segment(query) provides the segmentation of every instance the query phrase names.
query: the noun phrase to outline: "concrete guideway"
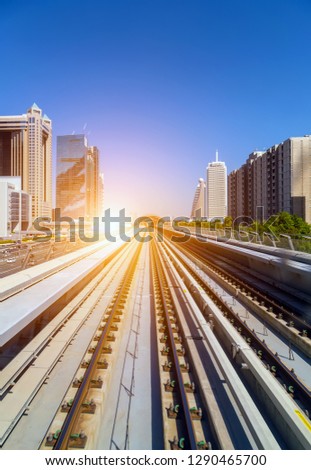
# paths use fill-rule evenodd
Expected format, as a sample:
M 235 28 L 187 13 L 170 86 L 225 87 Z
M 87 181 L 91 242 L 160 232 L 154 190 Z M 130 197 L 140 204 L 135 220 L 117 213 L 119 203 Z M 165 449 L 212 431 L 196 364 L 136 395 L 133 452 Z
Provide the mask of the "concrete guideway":
M 215 384 L 211 385 L 210 379 L 204 370 L 203 363 L 205 359 L 201 356 L 196 344 L 201 338 L 197 336 L 197 331 L 192 331 L 186 319 L 192 314 L 188 300 L 182 303 L 178 295 L 177 290 L 181 291 L 183 288 L 183 283 L 176 275 L 172 267 L 168 265 L 167 268 L 168 276 L 171 276 L 169 287 L 176 311 L 187 346 L 190 361 L 194 370 L 193 376 L 195 376 L 204 405 L 205 410 L 208 410 L 209 421 L 212 426 L 218 446 L 222 449 L 234 449 L 234 445 L 227 428 L 222 411 L 219 406 L 219 402 L 216 398 L 214 390 Z M 162 256 L 164 252 L 160 249 Z
M 171 252 L 170 255 L 178 269 L 186 281 L 187 288 L 191 292 L 195 292 L 194 296 L 205 316 L 211 315 L 213 320 L 231 344 L 235 344 L 237 348 L 237 352 L 240 358 L 239 362 L 245 363 L 255 378 L 265 392 L 269 403 L 273 405 L 277 411 L 279 418 L 274 417 L 285 439 L 289 444 L 290 448 L 303 448 L 307 449 L 311 448 L 311 436 L 310 431 L 311 427 L 308 423 L 308 417 L 304 418 L 302 412 L 271 374 L 263 365 L 254 353 L 237 332 L 230 322 L 224 318 L 222 313 L 204 292 L 201 287 L 177 258 L 175 254 Z M 204 325 L 206 321 L 201 313 L 201 324 Z M 185 265 L 189 264 L 185 256 L 183 255 Z
M 287 326 L 285 321 L 277 318 L 265 307 L 251 297 L 229 282 L 224 280 L 221 276 L 207 266 L 195 256 L 180 249 L 186 258 L 190 267 L 196 272 L 219 298 L 226 303 L 229 309 L 242 319 L 249 327 L 253 329 L 256 333 L 274 353 L 277 353 L 279 358 L 284 362 L 289 369 L 295 368 L 295 374 L 311 389 L 311 362 L 309 356 L 311 353 L 311 342 L 310 338 L 299 336 L 295 329 Z M 173 250 L 173 245 L 169 245 Z
M 246 389 L 216 338 L 193 299 L 185 285 L 181 277 L 165 253 L 164 256 L 172 271 L 185 299 L 185 302 L 189 305 L 191 313 L 197 322 L 198 328 L 202 330 L 202 335 L 207 342 L 213 354 L 218 366 L 221 370 L 249 430 L 257 449 L 279 449 L 280 447 Z M 187 328 L 186 317 L 180 316 L 185 328 Z M 218 425 L 217 418 L 214 425 Z M 202 368 L 199 363 L 196 367 Z M 227 443 L 224 448 L 229 448 Z M 217 429 L 217 433 L 222 431 Z M 200 388 L 203 386 L 200 382 Z M 227 432 L 224 429 L 222 432 Z
M 86 282 L 70 301 L 40 330 L 10 362 L 0 374 L 0 388 L 2 396 L 0 403 L 0 444 L 5 449 L 23 448 L 28 449 L 191 449 L 254 449 L 311 448 L 309 419 L 267 368 L 221 311 L 216 297 L 239 318 L 246 310 L 232 291 L 225 292 L 225 280 L 220 288 L 215 277 L 211 276 L 189 256 L 165 242 L 139 243 L 134 240 L 122 247 L 121 241 L 115 254 L 106 249 L 107 263 L 103 263 L 102 249 L 89 255 L 90 266 L 84 265 L 86 259 L 66 267 L 68 278 L 84 274 Z M 61 271 L 42 281 L 9 298 L 5 302 L 23 295 L 50 280 L 52 289 L 63 280 Z M 257 331 L 262 323 L 253 316 L 248 322 Z M 269 341 L 276 341 L 272 329 L 267 325 Z M 93 264 L 99 267 L 95 277 L 90 276 Z M 201 286 L 208 284 L 211 294 Z M 84 266 L 82 272 L 77 272 L 77 266 Z
M 105 408 L 99 432 L 98 443 L 98 448 L 113 449 L 140 449 L 163 448 L 162 431 L 162 424 L 153 411 L 155 406 L 159 411 L 160 404 L 157 398 L 157 390 L 152 390 L 152 382 L 155 371 L 152 367 L 151 362 L 152 337 L 150 333 L 151 325 L 149 282 L 149 244 L 144 244 L 138 264 L 136 276 L 133 287 L 133 292 L 129 304 L 128 312 L 124 321 L 124 332 L 122 336 L 113 368 L 113 373 L 105 401 Z
M 88 256 L 109 245 L 109 243 L 105 241 L 99 242 L 80 249 L 72 253 L 66 254 L 60 257 L 46 262 L 37 266 L 30 267 L 13 275 L 8 276 L 4 279 L 0 279 L 0 300 L 1 302 L 7 298 L 27 288 L 41 280 L 46 278 L 55 273 Z
M 93 315 L 93 310 L 100 297 L 104 296 L 110 284 L 106 277 L 109 273 L 110 280 L 114 278 L 115 274 L 120 268 L 126 258 L 127 250 L 119 252 L 116 257 L 96 278 L 92 280 L 76 298 L 64 308 L 62 312 L 49 324 L 26 346 L 25 350 L 18 354 L 0 374 L 0 378 L 4 395 L 0 403 L 0 443 L 3 444 L 16 424 L 30 406 L 32 400 L 49 377 L 54 367 L 58 365 L 71 343 L 80 333 Z M 11 393 L 5 394 L 8 385 Z M 104 301 L 109 302 L 111 294 Z M 29 367 L 29 360 L 32 365 Z M 107 286 L 103 288 L 103 283 Z
M 56 302 L 89 274 L 100 266 L 113 252 L 125 243 L 120 241 L 113 244 L 102 244 L 96 249 L 93 247 L 86 247 L 87 253 L 66 255 L 71 258 L 70 262 L 58 259 L 30 269 L 30 271 L 34 269 L 36 273 L 25 271 L 19 274 L 23 277 L 24 283 L 21 279 L 13 280 L 9 280 L 8 288 L 5 295 L 11 295 L 3 300 L 0 304 L 0 347 L 2 347 L 25 327 Z M 52 269 L 49 263 L 54 264 Z M 55 272 L 55 263 L 58 267 Z M 53 271 L 50 275 L 50 269 Z M 72 258 L 74 255 L 74 263 Z
M 262 247 L 259 246 L 254 249 L 250 249 L 244 245 L 239 245 L 222 242 L 202 236 L 191 235 L 191 241 L 200 241 L 201 246 L 205 246 L 211 254 L 219 254 L 230 260 L 240 263 L 243 266 L 249 268 L 255 272 L 267 277 L 277 284 L 282 284 L 284 288 L 288 287 L 296 291 L 299 284 L 299 291 L 310 298 L 311 270 L 311 255 L 299 252 L 299 256 L 293 255 L 293 259 L 289 258 L 291 256 L 290 252 L 287 253 L 288 257 L 281 250 L 275 249 L 274 250 L 262 251 Z M 169 232 L 179 238 L 185 237 L 183 232 L 169 229 Z
M 129 297 L 132 291 L 133 279 L 142 246 L 133 241 L 131 253 L 126 258 L 116 280 L 115 291 L 107 307 L 102 313 L 101 321 L 89 345 L 86 355 L 82 361 L 70 388 L 68 389 L 64 403 L 56 415 L 42 444 L 42 448 L 53 448 L 57 449 L 78 448 L 92 449 L 96 448 L 105 405 L 105 398 L 110 385 L 111 376 L 114 368 L 114 363 L 124 328 L 124 321 L 126 317 Z
M 74 318 L 69 323 L 74 325 L 81 315 L 77 314 L 78 309 L 83 312 L 81 305 L 89 302 L 89 297 L 91 292 L 97 289 L 103 279 L 112 268 L 125 253 L 120 252 L 116 255 L 112 262 L 107 265 L 78 295 L 62 309 L 60 313 L 45 326 L 8 364 L 0 373 L 0 396 L 4 394 L 8 387 L 12 387 L 17 377 L 22 374 L 23 370 L 38 357 L 46 345 L 57 335 L 57 341 L 60 341 L 60 335 L 59 331 L 62 330 L 62 335 L 64 338 L 64 343 L 70 342 L 70 338 L 76 336 L 76 330 L 74 327 L 72 332 L 65 336 L 63 330 L 65 326 L 68 327 L 68 321 L 74 314 Z M 81 327 L 85 313 L 82 313 L 82 319 L 78 322 L 77 329 Z

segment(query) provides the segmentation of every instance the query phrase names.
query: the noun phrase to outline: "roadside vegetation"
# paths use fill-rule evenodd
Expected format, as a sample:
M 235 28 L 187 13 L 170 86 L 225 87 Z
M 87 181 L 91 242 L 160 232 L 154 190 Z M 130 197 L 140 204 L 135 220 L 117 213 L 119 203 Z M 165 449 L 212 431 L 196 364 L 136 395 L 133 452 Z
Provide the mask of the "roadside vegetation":
M 267 220 L 261 222 L 245 217 L 240 217 L 234 220 L 229 216 L 223 220 L 214 220 L 210 222 L 205 220 L 199 219 L 188 221 L 181 221 L 177 224 L 181 227 L 199 227 L 204 231 L 216 232 L 217 237 L 229 237 L 242 241 L 260 243 L 267 245 L 284 248 L 288 248 L 311 253 L 311 225 L 304 221 L 302 218 L 284 211 L 272 216 Z

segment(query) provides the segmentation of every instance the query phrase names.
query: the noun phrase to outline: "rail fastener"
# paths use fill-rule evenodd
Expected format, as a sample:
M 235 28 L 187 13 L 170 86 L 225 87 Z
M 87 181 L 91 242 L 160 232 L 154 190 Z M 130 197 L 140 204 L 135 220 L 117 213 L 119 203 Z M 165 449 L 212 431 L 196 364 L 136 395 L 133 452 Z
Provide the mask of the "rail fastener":
M 102 350 L 103 352 L 103 353 L 107 354 L 111 354 L 112 353 L 112 349 L 111 345 L 105 345 Z
M 171 419 L 178 419 L 180 414 L 180 406 L 181 405 L 177 404 L 175 406 L 171 403 L 167 411 L 168 411 L 168 417 Z
M 114 334 L 112 333 L 110 334 L 108 334 L 106 339 L 108 340 L 106 341 L 113 342 L 114 342 L 116 338 Z
M 82 431 L 79 433 L 74 433 L 70 435 L 69 439 L 68 448 L 85 448 L 87 438 L 86 434 Z
M 171 370 L 172 366 L 172 362 L 165 361 L 165 365 L 164 363 L 162 367 L 163 369 L 163 371 L 169 372 Z
M 102 378 L 100 376 L 96 379 L 91 379 L 90 384 L 90 388 L 102 388 L 103 382 Z
M 90 414 L 94 414 L 96 409 L 96 404 L 92 398 L 90 401 L 86 401 L 82 403 L 81 408 L 81 412 L 83 413 Z
M 167 379 L 167 381 L 164 385 L 165 391 L 169 392 L 173 392 L 176 384 L 175 380 L 173 380 Z
M 194 382 L 190 383 L 188 382 L 184 384 L 184 387 L 187 393 L 194 393 L 195 391 L 195 384 Z
M 202 441 L 197 442 L 197 449 L 200 450 L 212 450 L 212 446 L 211 442 L 205 442 L 204 440 L 200 440 Z
M 80 387 L 83 380 L 83 377 L 78 378 L 76 377 L 73 382 L 72 385 L 73 388 L 78 388 Z
M 180 366 L 181 373 L 182 372 L 186 373 L 189 372 L 190 368 L 189 363 L 181 363 Z
M 46 439 L 45 445 L 48 447 L 53 447 L 57 440 L 60 434 L 61 430 L 60 429 L 56 431 L 55 432 L 55 433 L 52 432 L 48 434 L 48 435 Z
M 73 399 L 71 399 L 67 401 L 64 401 L 61 407 L 61 412 L 65 413 L 68 412 L 72 405 L 73 401 Z
M 191 416 L 193 420 L 202 420 L 202 410 L 201 408 L 191 407 L 190 410 Z
M 106 359 L 102 359 L 104 360 L 97 361 L 97 368 L 100 369 L 107 369 L 108 367 L 108 361 Z

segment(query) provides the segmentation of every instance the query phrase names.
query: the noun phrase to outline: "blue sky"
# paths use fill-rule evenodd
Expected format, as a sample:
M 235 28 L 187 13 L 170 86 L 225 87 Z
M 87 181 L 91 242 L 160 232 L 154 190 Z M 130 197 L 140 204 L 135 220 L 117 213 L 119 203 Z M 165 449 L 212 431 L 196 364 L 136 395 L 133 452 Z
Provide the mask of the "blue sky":
M 290 137 L 311 133 L 311 4 L 310 0 L 88 0 L 50 0 L 42 1 L 0 0 L 0 38 L 1 46 L 0 69 L 0 114 L 21 114 L 35 101 L 53 121 L 54 142 L 57 135 L 83 132 L 85 124 L 89 143 L 100 148 L 105 180 L 106 207 L 119 208 L 125 207 L 135 213 L 156 213 L 162 215 L 189 215 L 197 179 L 205 176 L 205 169 L 218 148 L 220 159 L 226 161 L 229 171 L 240 166 L 253 149 L 261 150 Z

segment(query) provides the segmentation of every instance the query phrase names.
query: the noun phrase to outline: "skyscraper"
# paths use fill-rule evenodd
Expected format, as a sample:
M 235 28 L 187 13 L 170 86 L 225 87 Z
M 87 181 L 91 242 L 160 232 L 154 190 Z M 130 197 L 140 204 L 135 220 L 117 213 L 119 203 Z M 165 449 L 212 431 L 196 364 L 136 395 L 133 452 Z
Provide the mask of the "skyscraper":
M 279 212 L 284 211 L 303 217 L 309 224 L 311 220 L 311 187 L 310 183 L 311 173 L 311 135 L 306 135 L 302 137 L 292 137 L 269 148 L 264 152 L 252 152 L 242 167 L 230 173 L 229 178 L 230 215 L 234 217 L 239 216 L 246 216 L 258 220 L 266 219 Z M 241 177 L 235 186 L 234 183 L 237 175 Z
M 218 161 L 218 152 L 216 152 L 216 161 L 208 164 L 207 168 L 206 191 L 206 215 L 209 220 L 218 218 L 222 219 L 227 216 L 227 170 L 226 166 L 224 162 Z
M 21 177 L 21 189 L 27 192 L 31 195 L 32 203 L 32 217 L 44 216 L 51 217 L 52 205 L 52 122 L 46 115 L 42 115 L 42 111 L 35 103 L 28 109 L 26 115 L 0 116 L 0 176 L 17 176 Z
M 83 216 L 87 221 L 98 215 L 99 171 L 99 152 L 97 147 L 88 147 L 87 140 L 84 134 L 78 135 L 57 136 L 57 166 L 56 189 L 56 207 L 61 209 L 61 215 L 77 219 Z
M 191 218 L 202 218 L 206 216 L 205 211 L 205 190 L 206 186 L 204 181 L 203 178 L 200 178 L 195 192 L 192 208 L 191 214 Z

